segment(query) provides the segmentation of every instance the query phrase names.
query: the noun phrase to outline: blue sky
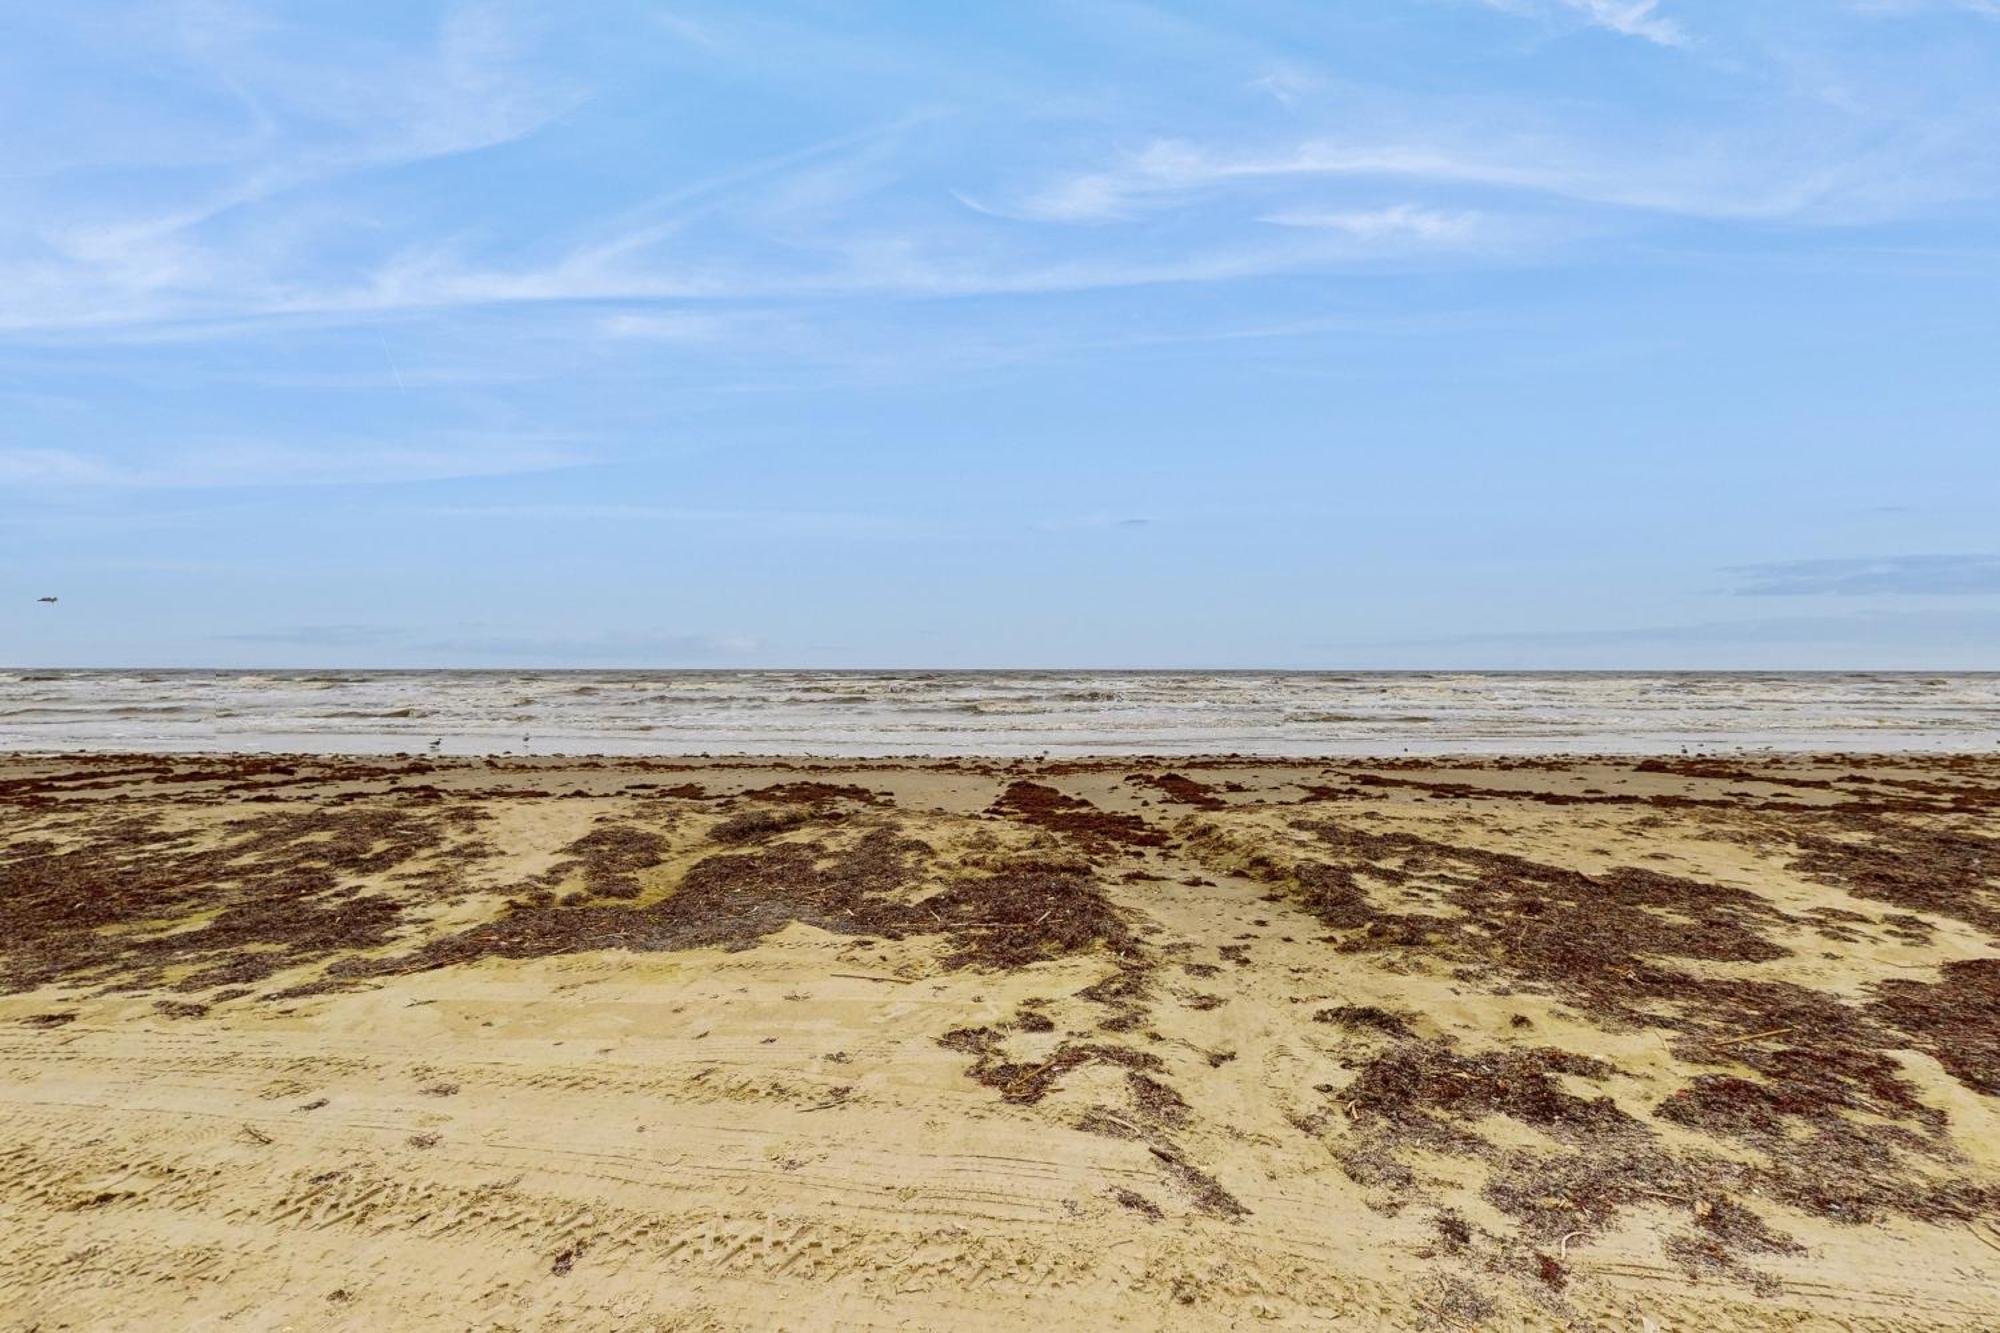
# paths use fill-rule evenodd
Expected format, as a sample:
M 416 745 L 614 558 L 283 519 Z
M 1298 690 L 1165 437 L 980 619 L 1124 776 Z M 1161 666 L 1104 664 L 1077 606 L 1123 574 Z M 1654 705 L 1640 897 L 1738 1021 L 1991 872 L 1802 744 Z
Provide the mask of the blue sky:
M 16 665 L 954 665 L 2000 667 L 2000 0 L 1413 0 L 932 4 L 97 3 L 8 6 L 0 31 L 0 660 Z

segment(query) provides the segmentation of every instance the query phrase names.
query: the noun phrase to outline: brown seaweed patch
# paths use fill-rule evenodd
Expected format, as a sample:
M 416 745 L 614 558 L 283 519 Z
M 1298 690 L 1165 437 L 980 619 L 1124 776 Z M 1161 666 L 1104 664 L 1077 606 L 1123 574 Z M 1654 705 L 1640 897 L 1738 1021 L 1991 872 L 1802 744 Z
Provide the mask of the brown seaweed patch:
M 1899 978 L 1878 983 L 1876 990 L 1879 998 L 1869 1010 L 1929 1054 L 1967 1087 L 1989 1096 L 2000 1096 L 2000 957 L 1947 962 L 1940 970 L 1940 980 L 1932 985 Z
M 948 965 L 1010 970 L 1039 960 L 1102 949 L 1124 958 L 1136 958 L 1140 947 L 1124 918 L 1090 877 L 1068 871 L 1030 866 L 1004 869 L 990 875 L 953 881 L 947 888 L 910 906 L 905 917 L 906 929 L 921 932 L 927 920 L 949 933 L 953 945 L 946 959 Z
M 1728 1198 L 1697 1200 L 1693 1228 L 1666 1238 L 1662 1250 L 1692 1276 L 1716 1274 L 1743 1280 L 1764 1294 L 1774 1294 L 1780 1288 L 1776 1281 L 1742 1263 L 1743 1255 L 1789 1255 L 1802 1253 L 1805 1248 L 1789 1237 L 1773 1231 L 1761 1217 Z
M 1229 1192 L 1212 1176 L 1196 1167 L 1176 1148 L 1152 1143 L 1150 1150 L 1162 1163 L 1168 1174 L 1189 1196 L 1196 1210 L 1229 1221 L 1238 1221 L 1252 1212 Z
M 1042 1033 L 1055 1031 L 1056 1023 L 1042 1011 L 1043 1002 L 1031 999 L 1023 1001 L 1016 1011 L 1011 1020 L 1014 1027 L 1025 1032 Z
M 1614 1071 L 1601 1061 L 1550 1047 L 1461 1055 L 1447 1039 L 1405 1040 L 1367 1063 L 1340 1097 L 1355 1118 L 1392 1125 L 1404 1138 L 1444 1148 L 1463 1146 L 1468 1140 L 1464 1125 L 1499 1113 L 1558 1137 L 1589 1137 L 1636 1123 L 1608 1097 L 1582 1098 L 1557 1083 L 1556 1074 L 1600 1082 Z
M 1450 1253 L 1462 1250 L 1471 1244 L 1473 1237 L 1471 1225 L 1457 1209 L 1446 1208 L 1438 1211 L 1433 1222 L 1441 1243 Z
M 1956 918 L 1990 934 L 2000 934 L 2000 839 L 1949 828 L 1918 825 L 1902 820 L 1842 812 L 1828 818 L 1844 836 L 1809 835 L 1798 839 L 1799 854 L 1789 868 L 1863 898 L 1889 903 L 1908 912 L 1925 912 Z
M 795 781 L 765 786 L 740 793 L 743 799 L 784 804 L 822 805 L 837 800 L 845 800 L 868 806 L 883 806 L 891 804 L 886 795 L 854 785 L 838 785 L 815 781 Z
M 1349 1030 L 1371 1032 L 1398 1038 L 1412 1038 L 1415 1034 L 1407 1022 L 1410 1015 L 1373 1006 L 1359 1006 L 1347 1005 L 1317 1011 L 1313 1016 L 1313 1022 L 1338 1025 Z
M 1801 924 L 1750 892 L 1625 867 L 1596 876 L 1405 834 L 1370 834 L 1327 823 L 1294 823 L 1342 858 L 1264 873 L 1289 884 L 1292 899 L 1333 927 L 1341 950 L 1440 960 L 1458 977 L 1550 994 L 1603 1021 L 1672 1031 L 1676 1056 L 1697 1065 L 1735 1065 L 1743 1072 L 1705 1072 L 1656 1107 L 1660 1119 L 1758 1150 L 1759 1161 L 1665 1148 L 1655 1132 L 1606 1097 L 1578 1096 L 1566 1083 L 1600 1081 L 1614 1072 L 1594 1060 L 1548 1048 L 1466 1055 L 1451 1044 L 1377 1031 L 1397 1043 L 1367 1061 L 1340 1098 L 1362 1132 L 1335 1150 L 1351 1177 L 1400 1200 L 1418 1187 L 1399 1154 L 1408 1145 L 1492 1160 L 1487 1196 L 1538 1239 L 1604 1226 L 1620 1210 L 1665 1197 L 1680 1199 L 1693 1215 L 1734 1221 L 1717 1243 L 1750 1245 L 1754 1229 L 1734 1196 L 1764 1197 L 1831 1219 L 1858 1223 L 1890 1212 L 1930 1222 L 1973 1216 L 2000 1196 L 1965 1177 L 1942 1114 L 1922 1103 L 1890 1052 L 1911 1042 L 1956 1060 L 1954 1072 L 1974 1086 L 1992 1070 L 1995 971 L 1961 964 L 1937 987 L 1895 982 L 1869 1010 L 1793 983 L 1704 977 L 1670 965 L 1674 959 L 1753 963 L 1785 956 L 1764 930 Z M 1492 1152 L 1477 1122 L 1502 1113 L 1565 1143 L 1567 1152 Z M 1374 884 L 1452 911 L 1397 911 L 1376 905 Z M 1789 1243 L 1772 1233 L 1757 1245 Z
M 713 841 L 728 844 L 746 843 L 769 838 L 812 822 L 813 814 L 798 810 L 750 810 L 731 816 L 710 829 L 708 836 Z
M 1159 791 L 1171 802 L 1210 810 L 1224 808 L 1226 803 L 1215 794 L 1216 788 L 1176 772 L 1162 774 L 1133 773 L 1123 780 L 1129 784 L 1149 786 Z
M 1149 1221 L 1156 1222 L 1162 1219 L 1164 1215 L 1163 1210 L 1154 1202 L 1135 1191 L 1122 1187 L 1113 1187 L 1110 1192 L 1114 1200 L 1122 1207 L 1139 1214 Z
M 1738 764 L 1703 758 L 1649 758 L 1632 765 L 1632 772 L 1643 774 L 1683 776 L 1713 781 L 1734 782 L 1773 782 L 1802 787 L 1825 789 L 1835 786 L 1831 781 L 1765 775 L 1754 772 Z
M 710 856 L 690 868 L 670 896 L 641 907 L 553 904 L 538 898 L 519 904 L 503 917 L 427 943 L 405 956 L 338 963 L 329 975 L 350 976 L 411 972 L 469 963 L 485 957 L 526 958 L 609 949 L 649 952 L 703 948 L 744 949 L 794 921 L 843 934 L 900 937 L 910 923 L 909 907 L 891 896 L 911 883 L 929 847 L 886 830 L 874 830 L 847 849 L 829 854 L 823 847 L 781 842 L 756 851 Z
M 1088 876 L 1031 865 L 953 880 L 927 897 L 912 896 L 933 853 L 928 844 L 877 828 L 845 846 L 787 841 L 706 857 L 687 870 L 670 894 L 642 906 L 557 902 L 544 891 L 516 901 L 503 917 L 427 942 L 406 955 L 341 961 L 328 970 L 333 979 L 411 972 L 464 964 L 488 957 L 526 958 L 611 949 L 651 952 L 708 948 L 743 950 L 794 922 L 841 935 L 889 940 L 936 933 L 949 941 L 943 960 L 948 967 L 1008 970 L 1045 959 L 1100 949 L 1122 958 L 1136 955 L 1139 947 L 1124 920 Z
M 976 1055 L 967 1076 L 1000 1092 L 1005 1101 L 1028 1106 L 1040 1101 L 1056 1088 L 1064 1074 L 1082 1066 L 1101 1063 L 1122 1067 L 1132 1072 L 1152 1072 L 1163 1068 L 1159 1058 L 1149 1053 L 1107 1043 L 1063 1042 L 1046 1058 L 1034 1061 L 1015 1060 L 1007 1056 L 1005 1031 L 999 1027 L 955 1028 L 938 1038 L 938 1044 L 950 1050 Z
M 284 810 L 228 821 L 214 845 L 203 846 L 190 834 L 169 832 L 158 816 L 131 816 L 92 823 L 82 846 L 0 868 L 0 900 L 8 908 L 10 935 L 0 967 L 0 986 L 17 991 L 57 981 L 107 984 L 124 992 L 159 985 L 171 966 L 189 972 L 173 988 L 186 991 L 261 980 L 282 970 L 333 955 L 377 948 L 392 939 L 405 915 L 401 902 L 363 890 L 357 881 L 386 876 L 412 891 L 406 901 L 448 894 L 486 849 L 462 836 L 485 817 L 478 810 L 420 811 L 399 805 Z
M 571 874 L 581 875 L 584 891 L 598 896 L 629 899 L 638 897 L 642 890 L 636 875 L 662 864 L 671 843 L 660 833 L 625 825 L 611 825 L 594 830 L 562 849 L 566 858 L 556 863 L 544 879 L 558 883 Z
M 1169 839 L 1139 816 L 1107 813 L 1088 801 L 1066 795 L 1055 788 L 1026 781 L 1013 781 L 993 804 L 989 812 L 1050 830 L 1071 840 L 1087 851 L 1102 852 L 1121 846 L 1164 846 Z
M 1179 1127 L 1188 1121 L 1190 1113 L 1188 1103 L 1172 1088 L 1159 1080 L 1135 1071 L 1127 1073 L 1127 1086 L 1134 1105 L 1139 1113 L 1151 1120 L 1170 1127 Z
M 1373 834 L 1329 822 L 1296 821 L 1291 827 L 1315 836 L 1340 862 L 1307 861 L 1288 874 L 1291 900 L 1337 931 L 1351 932 L 1337 940 L 1343 952 L 1419 951 L 1473 971 L 1496 974 L 1559 994 L 1600 1017 L 1645 1024 L 1657 1023 L 1660 1003 L 1686 993 L 1694 979 L 1657 961 L 1669 957 L 1721 962 L 1766 962 L 1789 953 L 1763 933 L 1790 920 L 1752 891 L 1627 867 L 1594 876 L 1512 855 L 1452 845 L 1404 833 Z M 1452 912 L 1394 912 L 1376 906 L 1364 880 L 1426 893 Z

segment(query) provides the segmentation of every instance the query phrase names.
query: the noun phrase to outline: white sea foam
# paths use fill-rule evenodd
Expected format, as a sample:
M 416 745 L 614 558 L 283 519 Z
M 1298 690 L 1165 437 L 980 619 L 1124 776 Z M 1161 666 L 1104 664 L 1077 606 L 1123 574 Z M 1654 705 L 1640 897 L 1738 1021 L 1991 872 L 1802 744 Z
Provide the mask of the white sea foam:
M 0 670 L 0 750 L 401 752 L 426 750 L 437 739 L 445 753 L 821 754 L 1247 753 L 1278 756 L 1421 753 L 1655 752 L 1694 749 L 1991 751 L 2000 741 L 2000 673 L 1525 673 L 598 671 L 273 672 Z

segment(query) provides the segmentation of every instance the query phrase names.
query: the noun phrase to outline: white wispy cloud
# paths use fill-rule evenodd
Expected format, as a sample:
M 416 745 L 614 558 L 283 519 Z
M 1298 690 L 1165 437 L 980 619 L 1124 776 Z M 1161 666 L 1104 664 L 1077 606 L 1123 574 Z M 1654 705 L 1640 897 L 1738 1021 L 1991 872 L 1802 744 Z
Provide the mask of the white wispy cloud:
M 558 662 L 568 665 L 617 665 L 658 666 L 739 660 L 762 651 L 766 642 L 757 635 L 737 633 L 614 632 L 573 635 L 475 631 L 414 645 L 420 651 L 478 660 L 516 662 Z
M 1923 12 L 1959 12 L 1987 18 L 2000 19 L 2000 0 L 1852 0 L 1850 7 L 1856 12 L 1870 14 L 1913 14 Z
M 1362 239 L 1408 238 L 1433 241 L 1459 239 L 1469 236 L 1479 224 L 1477 215 L 1469 213 L 1450 213 L 1408 204 L 1370 210 L 1336 210 L 1328 211 L 1296 210 L 1267 215 L 1259 220 L 1282 226 L 1336 231 Z
M 1481 0 L 1490 8 L 1521 15 L 1544 17 L 1557 12 L 1567 12 L 1596 27 L 1664 46 L 1682 46 L 1688 43 L 1687 34 L 1678 22 L 1660 14 L 1659 0 Z
M 1546 133 L 1480 139 L 1441 136 L 1434 142 L 1350 142 L 1322 137 L 1268 149 L 1206 146 L 1179 140 L 1158 140 L 1109 167 L 1064 176 L 1023 201 L 1022 213 L 1049 221 L 1092 222 L 1124 218 L 1184 203 L 1202 192 L 1281 182 L 1394 180 L 1439 187 L 1465 187 L 1526 193 L 1585 204 L 1714 219 L 1777 220 L 1868 208 L 1875 161 L 1848 157 L 1836 164 L 1763 162 L 1726 152 L 1718 140 L 1647 146 L 1622 144 L 1619 154 Z
M 611 338 L 677 342 L 709 342 L 725 336 L 738 326 L 734 321 L 715 315 L 683 310 L 652 313 L 622 312 L 605 316 L 598 324 L 598 331 Z
M 1021 210 L 1026 216 L 1061 222 L 1090 222 L 1127 217 L 1182 201 L 1189 193 L 1248 182 L 1317 177 L 1380 177 L 1530 187 L 1555 178 L 1551 172 L 1472 158 L 1430 147 L 1348 145 L 1315 139 L 1267 152 L 1207 148 L 1184 140 L 1156 140 L 1110 167 L 1067 175 L 1025 199 Z
M 1612 31 L 1669 46 L 1682 45 L 1687 39 L 1678 23 L 1658 15 L 1658 0 L 1561 0 L 1566 7 L 1581 14 L 1592 24 Z
M 224 442 L 190 446 L 176 445 L 149 448 L 138 456 L 113 456 L 63 448 L 0 447 L 0 483 L 25 491 L 88 488 L 147 489 L 392 484 L 552 470 L 586 463 L 587 454 L 559 442 L 499 438 L 427 441 L 387 447 L 364 440 L 300 446 L 252 442 Z
M 1249 87 L 1270 97 L 1287 108 L 1295 106 L 1323 89 L 1326 81 L 1316 73 L 1291 63 L 1279 63 L 1249 82 Z
M 319 647 L 376 646 L 404 637 L 407 632 L 397 627 L 368 624 L 325 624 L 292 626 L 267 630 L 217 634 L 210 637 L 217 641 L 253 644 L 291 645 Z
M 463 3 L 448 11 L 428 44 L 408 48 L 358 40 L 329 43 L 322 34 L 292 32 L 250 6 L 216 3 L 174 6 L 133 17 L 104 56 L 147 74 L 160 65 L 177 66 L 203 91 L 225 95 L 237 119 L 189 123 L 179 141 L 202 147 L 138 164 L 147 173 L 127 191 L 69 196 L 57 188 L 68 175 L 93 166 L 94 147 L 78 146 L 68 160 L 26 165 L 28 180 L 53 182 L 0 209 L 0 228 L 30 241 L 0 253 L 0 329 L 109 324 L 283 307 L 293 284 L 282 277 L 338 220 L 295 210 L 250 226 L 243 217 L 313 186 L 488 149 L 527 137 L 578 104 L 582 89 L 529 67 L 527 41 L 497 3 Z
M 860 512 L 783 509 L 724 508 L 627 502 L 545 502 L 430 506 L 420 512 L 427 518 L 511 523 L 640 523 L 665 529 L 701 529 L 705 541 L 724 536 L 740 539 L 803 538 L 930 539 L 953 536 L 958 526 L 941 519 Z
M 1831 112 L 1816 104 L 1808 132 L 1769 84 L 1764 114 L 1729 123 L 1563 114 L 1519 96 L 1469 102 L 1356 92 L 1297 63 L 1245 48 L 1230 85 L 1259 106 L 1264 125 L 1217 127 L 1191 113 L 1187 133 L 1136 139 L 1132 150 L 1065 153 L 1064 144 L 1113 144 L 1114 110 L 1065 106 L 1060 137 L 1007 145 L 1015 160 L 990 161 L 963 133 L 964 113 L 935 105 L 657 183 L 634 203 L 539 204 L 525 227 L 396 191 L 390 169 L 510 144 L 558 121 L 584 99 L 583 83 L 538 60 L 517 14 L 492 2 L 456 7 L 427 41 L 404 49 L 350 40 L 319 51 L 249 8 L 218 4 L 172 29 L 173 44 L 241 109 L 225 148 L 210 151 L 182 194 L 153 207 L 20 209 L 33 243 L 12 246 L 0 204 L 0 331 L 26 337 L 237 336 L 260 320 L 368 323 L 399 315 L 584 303 L 628 304 L 595 320 L 594 336 L 619 343 L 712 344 L 759 325 L 703 306 L 1043 294 L 1238 280 L 1426 258 L 1510 262 L 1586 234 L 1677 218 L 1738 224 L 1842 225 L 1908 217 L 1993 193 L 2000 163 L 1972 108 L 1929 119 L 1856 94 Z M 722 10 L 645 25 L 659 44 L 693 52 L 689 59 L 757 66 L 770 42 L 889 77 L 883 51 Z M 1558 15 L 1659 44 L 1688 39 L 1659 0 L 1482 0 L 1513 12 Z
M 1808 559 L 1740 566 L 1725 571 L 1739 580 L 1739 596 L 2000 596 L 2000 556 L 1989 554 L 1920 554 L 1888 556 Z
M 120 469 L 107 461 L 72 450 L 28 447 L 0 447 L 0 482 L 23 489 L 48 486 L 71 487 L 116 484 Z
M 853 273 L 842 273 L 839 216 L 899 137 L 933 117 L 917 114 L 823 139 L 675 186 L 609 216 L 584 218 L 550 257 L 514 264 L 472 256 L 457 235 L 407 242 L 378 257 L 316 264 L 302 233 L 313 228 L 264 192 L 234 200 L 264 218 L 253 245 L 203 235 L 216 210 L 196 209 L 175 216 L 94 228 L 67 228 L 34 258 L 0 256 L 0 332 L 114 331 L 136 325 L 185 324 L 228 333 L 231 321 L 322 318 L 366 319 L 403 312 L 468 307 L 623 301 L 710 301 L 827 295 L 856 290 Z M 683 313 L 608 317 L 599 331 L 611 337 L 695 338 L 698 326 L 719 334 L 723 317 Z M 426 143 L 437 154 L 493 146 L 495 140 L 441 137 Z M 802 233 L 781 266 L 756 256 L 787 232 Z M 354 153 L 343 157 L 349 170 L 416 159 Z M 690 233 L 710 250 L 688 256 Z

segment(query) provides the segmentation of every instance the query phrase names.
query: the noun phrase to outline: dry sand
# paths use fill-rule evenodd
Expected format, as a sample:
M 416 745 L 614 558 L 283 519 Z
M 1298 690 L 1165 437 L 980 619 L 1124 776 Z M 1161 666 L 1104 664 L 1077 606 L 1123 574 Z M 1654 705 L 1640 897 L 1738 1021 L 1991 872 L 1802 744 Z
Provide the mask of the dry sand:
M 1831 757 L 1736 761 L 895 763 L 17 759 L 0 763 L 0 907 L 0 1321 L 13 1328 L 679 1328 L 1994 1329 L 2000 1308 L 2000 761 Z

